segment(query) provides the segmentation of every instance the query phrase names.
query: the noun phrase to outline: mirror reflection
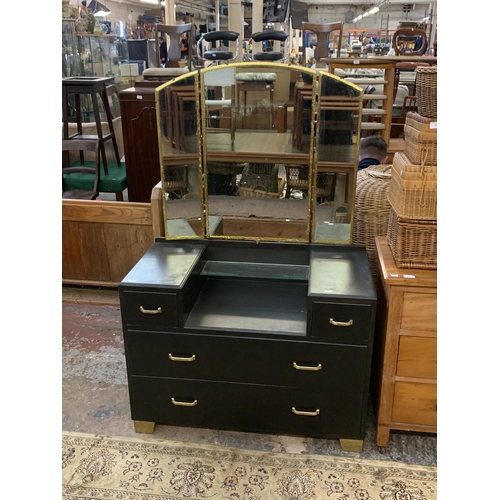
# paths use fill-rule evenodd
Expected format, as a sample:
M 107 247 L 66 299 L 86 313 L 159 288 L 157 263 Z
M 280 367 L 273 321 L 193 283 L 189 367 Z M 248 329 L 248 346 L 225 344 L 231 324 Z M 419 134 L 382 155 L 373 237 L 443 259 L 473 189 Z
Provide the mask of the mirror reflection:
M 167 83 L 158 91 L 157 108 L 161 116 L 162 186 L 165 199 L 165 213 L 166 237 L 202 237 L 347 243 L 351 241 L 362 97 L 361 88 L 332 75 L 303 67 L 278 63 L 252 62 L 223 64 L 203 69 Z
M 318 118 L 316 139 L 317 147 L 315 186 L 315 200 L 313 241 L 321 241 L 350 242 L 355 198 L 355 187 L 362 112 L 362 92 L 360 88 L 339 79 L 330 78 L 327 74 L 320 74 L 319 94 L 317 114 Z
M 199 126 L 197 98 L 198 94 L 196 90 L 199 86 L 199 79 L 197 73 L 190 73 L 157 88 L 156 93 L 158 127 L 160 150 L 162 192 L 165 204 L 164 216 L 165 238 L 203 237 L 205 233 L 204 228 L 203 210 L 201 194 L 201 167 L 199 161 Z

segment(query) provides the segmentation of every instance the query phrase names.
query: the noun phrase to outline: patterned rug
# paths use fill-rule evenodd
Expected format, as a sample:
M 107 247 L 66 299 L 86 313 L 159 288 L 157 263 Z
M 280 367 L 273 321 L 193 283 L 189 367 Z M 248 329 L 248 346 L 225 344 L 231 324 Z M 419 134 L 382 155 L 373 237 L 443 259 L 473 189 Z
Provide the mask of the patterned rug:
M 123 438 L 68 432 L 62 432 L 62 460 L 63 500 L 170 500 L 178 499 L 277 500 L 373 500 L 436 500 L 437 468 L 409 465 L 394 462 L 372 461 L 316 455 L 284 454 L 152 439 Z

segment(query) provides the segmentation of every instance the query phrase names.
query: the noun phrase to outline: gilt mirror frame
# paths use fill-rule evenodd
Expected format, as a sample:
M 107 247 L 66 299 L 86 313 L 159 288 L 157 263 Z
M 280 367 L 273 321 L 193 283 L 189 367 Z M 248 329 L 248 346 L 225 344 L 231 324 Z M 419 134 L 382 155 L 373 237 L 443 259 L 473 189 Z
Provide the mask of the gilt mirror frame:
M 348 244 L 352 242 L 357 166 L 362 116 L 363 92 L 360 87 L 327 72 L 284 63 L 244 62 L 217 65 L 191 72 L 160 85 L 155 92 L 165 239 L 203 238 Z M 237 174 L 237 189 L 225 201 L 227 205 L 236 208 L 246 200 L 253 207 L 246 217 L 218 212 L 218 194 L 214 196 L 213 169 L 225 165 L 226 161 L 231 171 L 243 167 L 243 174 Z M 242 88 L 254 89 L 253 85 L 237 87 L 231 79 L 242 77 L 251 73 L 276 74 L 281 89 L 289 85 L 288 99 L 273 100 L 262 92 L 263 99 L 250 89 L 250 104 L 241 102 Z M 279 187 L 276 199 L 255 186 L 258 196 L 244 188 L 242 180 L 253 160 L 263 167 L 279 166 Z M 292 200 L 288 186 L 289 173 L 295 164 L 303 170 L 303 182 L 307 184 L 298 203 Z M 344 199 L 337 203 L 336 193 L 331 193 L 332 200 L 320 203 L 322 183 L 333 178 Z M 305 82 L 301 105 L 309 99 L 309 108 L 297 122 L 296 82 Z M 213 127 L 209 102 L 221 103 L 219 121 L 227 124 Z M 300 206 L 300 221 L 288 217 L 272 218 L 276 206 L 285 214 L 292 214 Z M 296 130 L 307 131 L 300 139 L 295 138 Z M 230 81 L 217 88 L 219 76 L 226 83 L 229 74 Z M 284 185 L 282 171 L 286 171 L 286 181 Z M 243 124 L 243 120 L 248 120 L 250 128 Z M 344 142 L 336 144 L 341 135 Z M 268 128 L 259 124 L 269 122 Z M 177 178 L 184 176 L 180 184 Z

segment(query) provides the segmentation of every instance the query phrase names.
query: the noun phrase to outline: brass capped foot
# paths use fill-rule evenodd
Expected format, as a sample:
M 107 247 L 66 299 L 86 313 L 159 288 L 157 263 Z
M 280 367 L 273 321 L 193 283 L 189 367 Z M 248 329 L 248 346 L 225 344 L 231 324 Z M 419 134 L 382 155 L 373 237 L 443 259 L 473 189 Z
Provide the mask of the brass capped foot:
M 134 420 L 134 429 L 136 433 L 139 433 L 152 434 L 154 431 L 155 426 L 155 422 L 144 421 L 140 421 Z
M 352 452 L 361 453 L 363 448 L 363 440 L 343 439 L 339 439 L 342 451 L 347 452 Z

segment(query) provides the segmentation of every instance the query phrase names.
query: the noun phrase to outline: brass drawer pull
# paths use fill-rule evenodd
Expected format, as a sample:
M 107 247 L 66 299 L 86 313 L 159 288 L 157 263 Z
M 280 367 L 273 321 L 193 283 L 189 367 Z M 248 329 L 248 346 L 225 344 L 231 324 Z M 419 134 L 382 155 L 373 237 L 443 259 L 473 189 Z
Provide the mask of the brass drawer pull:
M 171 403 L 177 406 L 179 406 L 192 407 L 197 405 L 197 400 L 195 400 L 191 402 L 184 402 L 176 401 L 175 398 L 171 398 Z
M 297 408 L 293 407 L 292 408 L 292 412 L 297 415 L 308 416 L 315 416 L 319 415 L 320 411 L 320 409 L 316 409 L 314 412 L 300 411 L 295 409 Z
M 322 364 L 318 364 L 317 366 L 305 366 L 299 365 L 295 362 L 293 362 L 293 367 L 298 370 L 309 371 L 318 371 L 322 369 Z
M 331 318 L 330 317 L 329 323 L 335 326 L 343 326 L 341 327 L 347 326 L 351 326 L 353 325 L 353 321 L 352 319 L 347 322 L 340 322 L 336 321 Z
M 168 356 L 170 360 L 175 361 L 190 362 L 196 360 L 196 355 L 192 355 L 191 357 L 179 357 L 175 356 L 170 353 L 169 352 Z
M 143 306 L 140 306 L 140 312 L 146 314 L 155 315 L 153 314 L 158 314 L 162 313 L 162 311 L 161 307 L 159 307 L 155 310 L 152 310 L 144 309 Z

